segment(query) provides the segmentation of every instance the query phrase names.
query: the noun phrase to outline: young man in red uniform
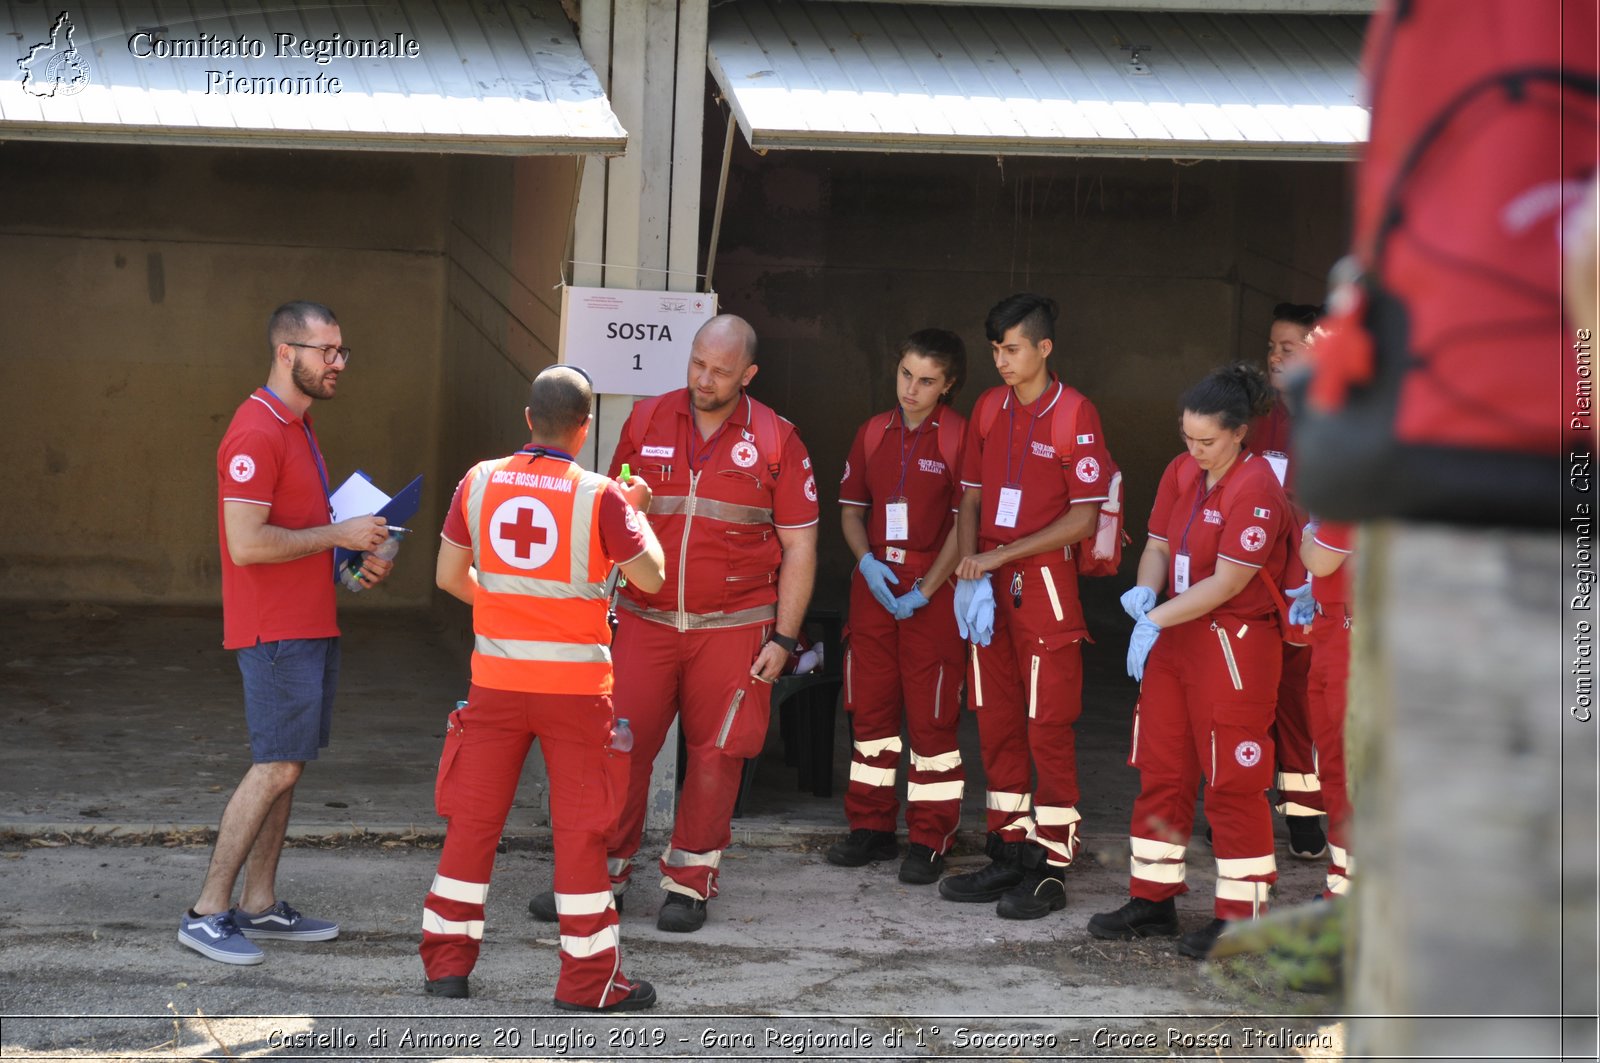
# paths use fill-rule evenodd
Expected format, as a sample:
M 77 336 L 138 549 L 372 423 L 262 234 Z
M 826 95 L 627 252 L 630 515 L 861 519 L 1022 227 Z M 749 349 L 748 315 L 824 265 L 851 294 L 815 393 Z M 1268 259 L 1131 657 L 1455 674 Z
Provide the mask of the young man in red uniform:
M 642 835 L 652 764 L 675 716 L 681 721 L 688 756 L 671 841 L 660 861 L 665 898 L 656 923 L 661 930 L 692 933 L 706 921 L 706 902 L 716 894 L 720 855 L 731 839 L 730 822 L 745 759 L 760 752 L 767 731 L 772 685 L 793 650 L 812 591 L 816 560 L 817 491 L 809 457 L 794 427 L 744 391 L 756 374 L 754 329 L 736 315 L 719 315 L 700 328 L 692 342 L 687 388 L 638 403 L 623 428 L 610 467 L 614 477 L 626 463 L 653 483 L 650 516 L 666 555 L 666 582 L 658 591 L 629 585 L 618 599 L 616 703 L 630 720 L 635 738 L 625 809 L 606 846 L 614 893 L 623 894 Z M 529 910 L 543 920 L 553 915 L 550 893 L 535 896 Z
M 296 785 L 306 763 L 328 745 L 339 658 L 333 563 L 333 547 L 368 551 L 389 537 L 383 518 L 367 515 L 332 524 L 327 473 L 308 412 L 314 400 L 332 398 L 351 354 L 332 311 L 320 304 L 298 300 L 281 306 L 270 316 L 267 329 L 272 358 L 268 381 L 238 408 L 217 451 L 225 648 L 236 650 L 242 676 L 253 763 L 226 805 L 200 897 L 179 923 L 179 943 L 215 960 L 238 965 L 260 964 L 264 956 L 251 938 L 308 941 L 330 940 L 339 934 L 338 923 L 302 915 L 275 895 L 276 870 Z M 370 587 L 387 576 L 393 563 L 366 555 L 361 573 Z M 242 868 L 246 874 L 238 908 L 231 908 L 233 889 Z
M 1140 773 L 1141 788 L 1131 816 L 1131 900 L 1118 910 L 1093 916 L 1087 927 L 1095 938 L 1122 939 L 1178 933 L 1175 897 L 1186 891 L 1186 849 L 1194 822 L 1197 785 L 1205 779 L 1205 813 L 1213 830 L 1217 877 L 1213 920 L 1180 939 L 1179 952 L 1199 959 L 1207 955 L 1228 921 L 1258 917 L 1266 911 L 1268 893 L 1277 876 L 1267 787 L 1273 765 L 1271 727 L 1282 664 L 1281 585 L 1290 563 L 1288 500 L 1267 462 L 1244 445 L 1249 419 L 1270 404 L 1270 390 L 1260 371 L 1245 365 L 1215 371 L 1185 393 L 1180 428 L 1188 450 L 1170 462 L 1159 484 L 1135 584 L 1121 600 L 1136 624 L 1128 651 L 1129 675 L 1141 681 L 1129 761 Z
M 909 847 L 898 878 L 913 885 L 936 882 L 958 825 L 965 778 L 957 737 L 964 648 L 953 614 L 953 589 L 947 584 L 958 559 L 953 517 L 961 495 L 959 462 L 967 422 L 947 405 L 965 377 L 965 348 L 958 336 L 943 329 L 924 329 L 902 342 L 896 372 L 897 408 L 869 419 L 857 432 L 840 483 L 842 533 L 859 564 L 851 580 L 849 646 L 845 662 L 845 704 L 852 721 L 853 747 L 849 785 L 844 802 L 851 833 L 827 851 L 828 862 L 849 868 L 898 856 L 896 780 L 905 725 L 912 743 L 906 807 Z
M 1009 297 L 990 310 L 985 328 L 1004 387 L 989 390 L 975 405 L 963 459 L 963 494 L 958 517 L 960 561 L 955 607 L 962 634 L 972 638 L 967 703 L 977 714 L 986 780 L 989 867 L 941 880 L 940 894 L 952 901 L 997 902 L 997 912 L 1007 918 L 1039 918 L 1065 906 L 1064 873 L 1080 847 L 1074 725 L 1081 711 L 1082 673 L 1081 644 L 1087 633 L 1079 600 L 1074 546 L 1093 536 L 1114 470 L 1096 408 L 1048 370 L 1057 310 L 1053 300 L 1025 293 Z M 1058 403 L 1076 404 L 1070 431 L 1058 433 Z
M 1274 782 L 1279 797 L 1275 809 L 1286 818 L 1290 854 L 1301 859 L 1319 859 L 1326 851 L 1326 838 L 1320 822 L 1324 807 L 1307 692 L 1311 653 L 1304 628 L 1296 630 L 1283 645 L 1283 663 L 1273 730 L 1277 761 Z M 1252 421 L 1246 444 L 1267 461 L 1294 506 L 1294 461 L 1291 443 L 1292 416 L 1284 396 L 1289 377 L 1306 349 L 1309 335 L 1321 310 L 1318 306 L 1285 302 L 1275 306 L 1269 335 L 1268 379 L 1273 391 L 1272 409 Z M 1305 514 L 1296 507 L 1292 527 L 1303 525 Z
M 640 588 L 659 588 L 664 576 L 661 549 L 637 508 L 649 504 L 649 487 L 638 477 L 623 485 L 580 469 L 573 458 L 590 432 L 592 393 L 586 376 L 574 368 L 555 365 L 534 378 L 525 414 L 531 443 L 509 457 L 479 463 L 460 481 L 443 529 L 436 576 L 439 587 L 473 607 L 472 683 L 466 705 L 451 714 L 436 787 L 436 804 L 449 823 L 437 873 L 425 901 L 421 950 L 430 995 L 465 998 L 483 934 L 485 903 L 494 856 L 529 748 L 537 737 L 549 776 L 561 969 L 553 1004 L 570 1011 L 633 1011 L 653 1006 L 657 995 L 648 981 L 631 982 L 622 975 L 616 912 L 606 870 L 605 837 L 618 815 L 629 755 L 610 747 L 614 723 L 606 591 L 613 563 Z

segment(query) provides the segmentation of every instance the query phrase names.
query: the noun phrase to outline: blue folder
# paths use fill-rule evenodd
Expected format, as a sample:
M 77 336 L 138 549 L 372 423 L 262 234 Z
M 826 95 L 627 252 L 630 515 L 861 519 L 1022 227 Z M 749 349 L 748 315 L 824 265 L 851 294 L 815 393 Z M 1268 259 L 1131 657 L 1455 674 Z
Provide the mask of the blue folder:
M 384 518 L 387 524 L 405 526 L 420 508 L 421 494 L 424 476 L 419 474 L 375 514 Z M 338 573 L 347 560 L 358 555 L 361 551 L 353 551 L 336 546 L 334 556 L 334 581 L 338 582 Z M 358 468 L 355 473 L 372 483 L 371 477 Z

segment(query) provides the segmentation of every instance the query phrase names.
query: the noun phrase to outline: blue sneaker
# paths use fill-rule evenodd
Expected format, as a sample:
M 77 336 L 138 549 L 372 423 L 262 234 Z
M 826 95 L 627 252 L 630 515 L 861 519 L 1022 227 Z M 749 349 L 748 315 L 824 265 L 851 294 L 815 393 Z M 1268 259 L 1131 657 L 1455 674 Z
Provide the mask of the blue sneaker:
M 177 936 L 179 943 L 208 957 L 226 963 L 238 965 L 251 965 L 263 963 L 263 952 L 244 936 L 235 922 L 231 911 L 202 916 L 189 911 L 180 922 Z
M 274 906 L 260 913 L 250 914 L 236 908 L 231 911 L 235 923 L 247 937 L 259 939 L 276 939 L 300 941 L 324 941 L 336 938 L 340 929 L 337 923 L 305 916 L 280 899 Z

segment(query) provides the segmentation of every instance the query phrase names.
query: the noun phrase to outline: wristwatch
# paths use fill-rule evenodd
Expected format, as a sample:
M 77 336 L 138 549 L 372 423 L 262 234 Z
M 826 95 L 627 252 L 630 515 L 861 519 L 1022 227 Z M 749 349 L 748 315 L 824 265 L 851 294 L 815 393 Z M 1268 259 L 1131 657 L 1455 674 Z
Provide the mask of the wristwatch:
M 789 654 L 793 654 L 797 646 L 797 639 L 774 632 L 769 637 L 767 641 L 777 645 Z

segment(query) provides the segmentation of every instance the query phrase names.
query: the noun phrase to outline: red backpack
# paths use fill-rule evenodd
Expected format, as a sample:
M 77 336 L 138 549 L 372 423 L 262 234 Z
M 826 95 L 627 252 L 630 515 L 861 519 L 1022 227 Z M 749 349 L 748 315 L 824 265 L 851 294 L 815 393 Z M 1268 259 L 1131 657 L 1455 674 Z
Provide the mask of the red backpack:
M 960 485 L 960 471 L 958 463 L 963 435 L 961 421 L 953 416 L 939 419 L 937 435 L 938 451 L 945 466 L 947 478 L 955 485 Z M 891 410 L 872 419 L 881 422 L 876 432 L 870 421 L 864 439 L 865 459 L 868 466 L 884 440 L 890 427 L 898 415 L 897 410 Z
M 1564 453 L 1593 434 L 1568 421 L 1574 396 L 1588 394 L 1563 316 L 1559 278 L 1562 211 L 1595 169 L 1597 145 L 1596 5 L 1590 0 L 1484 0 L 1470 5 L 1440 0 L 1411 0 L 1385 6 L 1370 24 L 1365 62 L 1372 117 L 1370 142 L 1357 172 L 1353 253 L 1335 269 L 1328 334 L 1311 350 L 1314 369 L 1295 425 L 1296 495 L 1317 514 L 1344 521 L 1396 516 L 1471 524 L 1546 524 L 1558 515 Z
M 1092 577 L 1115 576 L 1120 566 L 1123 547 L 1132 540 L 1125 530 L 1122 490 L 1122 474 L 1113 461 L 1107 502 L 1101 505 L 1096 535 L 1068 549 L 1076 561 L 1079 575 Z M 1060 399 L 1055 403 L 1051 418 L 1052 445 L 1063 467 L 1070 467 L 1075 441 L 1075 427 L 1078 408 L 1088 399 L 1074 388 L 1063 385 Z M 1003 404 L 1006 390 L 998 388 L 985 393 L 974 407 L 972 421 L 977 426 L 979 438 L 985 440 Z

